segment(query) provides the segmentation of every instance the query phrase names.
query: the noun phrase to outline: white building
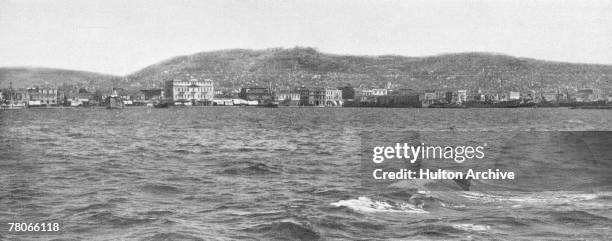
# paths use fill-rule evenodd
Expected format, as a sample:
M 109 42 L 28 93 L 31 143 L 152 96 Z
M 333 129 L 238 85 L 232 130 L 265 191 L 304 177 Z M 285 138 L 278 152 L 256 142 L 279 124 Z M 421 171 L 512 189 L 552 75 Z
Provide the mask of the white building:
M 458 102 L 461 103 L 467 101 L 467 90 L 458 90 L 457 92 Z
M 386 89 L 363 89 L 361 92 L 361 96 L 381 96 L 388 95 L 388 90 Z
M 300 100 L 300 96 L 299 93 L 287 92 L 278 92 L 280 93 L 276 93 L 276 100 L 279 101 L 291 100 L 292 101 L 298 101 Z
M 325 91 L 325 106 L 342 106 L 343 104 L 342 94 L 342 90 L 333 88 L 326 88 Z
M 173 80 L 173 102 L 189 102 L 195 104 L 207 102 L 211 102 L 214 97 L 214 82 L 209 79 L 204 79 L 204 80 L 192 78 L 192 79 L 188 81 L 182 80 Z
M 388 90 L 386 89 L 372 89 L 371 92 L 372 90 L 372 95 L 375 96 L 384 96 L 388 94 Z
M 516 92 L 512 91 L 510 92 L 509 93 L 509 100 L 519 100 L 520 98 L 520 92 Z

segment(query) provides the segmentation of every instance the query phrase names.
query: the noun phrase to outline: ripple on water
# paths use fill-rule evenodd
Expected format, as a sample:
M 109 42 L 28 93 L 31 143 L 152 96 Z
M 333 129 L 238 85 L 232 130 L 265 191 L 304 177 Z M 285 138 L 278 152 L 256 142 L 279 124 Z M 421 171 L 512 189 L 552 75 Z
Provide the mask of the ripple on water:
M 165 184 L 156 184 L 151 183 L 140 186 L 140 190 L 146 193 L 157 195 L 173 195 L 180 194 L 184 192 L 183 190 L 177 187 Z
M 240 164 L 236 167 L 232 167 L 224 169 L 221 173 L 223 174 L 234 175 L 262 175 L 277 174 L 278 172 L 275 167 L 270 166 L 266 164 L 262 163 L 249 162 L 246 166 L 244 165 L 240 165 Z
M 172 240 L 193 241 L 204 241 L 204 239 L 194 236 L 186 234 L 174 232 L 171 232 L 167 233 L 160 233 L 150 236 L 141 239 L 141 240 L 146 241 L 168 241 Z
M 109 211 L 102 211 L 104 212 L 99 212 L 89 216 L 87 220 L 95 222 L 97 224 L 107 225 L 115 227 L 120 227 L 122 228 L 135 225 L 141 225 L 148 224 L 157 220 L 156 218 L 146 218 L 130 217 L 118 216 Z
M 291 221 L 283 221 L 279 222 L 275 222 L 270 224 L 266 224 L 258 225 L 254 227 L 246 229 L 245 231 L 250 232 L 263 234 L 266 239 L 276 239 L 299 240 L 317 240 L 321 239 L 320 234 L 313 228 L 307 224 L 303 224 Z

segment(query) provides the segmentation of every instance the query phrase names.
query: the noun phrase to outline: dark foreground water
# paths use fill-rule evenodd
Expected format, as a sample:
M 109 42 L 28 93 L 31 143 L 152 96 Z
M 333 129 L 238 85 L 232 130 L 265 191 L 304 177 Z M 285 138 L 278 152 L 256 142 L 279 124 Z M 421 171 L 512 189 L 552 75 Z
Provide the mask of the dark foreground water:
M 588 174 L 562 177 L 592 188 L 533 191 L 494 189 L 439 192 L 427 190 L 426 186 L 391 185 L 386 188 L 362 186 L 359 151 L 362 131 L 421 131 L 450 137 L 456 132 L 508 133 L 513 132 L 548 131 L 612 130 L 612 110 L 530 109 L 425 109 L 277 108 L 216 108 L 125 109 L 121 110 L 91 109 L 36 109 L 0 112 L 0 240 L 241 240 L 300 239 L 304 240 L 469 239 L 574 239 L 605 240 L 612 236 L 612 195 L 608 179 L 588 180 Z M 59 233 L 24 233 L 8 232 L 8 222 L 59 222 Z M 546 167 L 565 165 L 555 158 L 538 160 Z M 595 156 L 604 168 L 609 168 L 609 156 Z M 536 142 L 528 145 L 531 149 L 547 149 Z M 533 183 L 534 188 L 547 183 Z

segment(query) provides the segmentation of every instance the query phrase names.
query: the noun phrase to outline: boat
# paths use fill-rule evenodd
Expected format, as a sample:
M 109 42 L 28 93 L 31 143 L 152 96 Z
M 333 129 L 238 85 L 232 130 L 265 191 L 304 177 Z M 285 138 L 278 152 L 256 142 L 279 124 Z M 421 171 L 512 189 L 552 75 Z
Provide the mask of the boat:
M 537 103 L 529 102 L 523 102 L 519 100 L 511 100 L 509 101 L 467 101 L 462 103 L 462 105 L 468 108 L 518 108 L 535 107 Z
M 155 108 L 168 108 L 170 104 L 167 102 L 160 102 L 155 104 L 152 106 Z
M 277 108 L 279 106 L 279 102 L 275 100 L 267 100 L 263 101 L 261 105 L 258 106 L 262 107 L 273 108 Z
M 576 106 L 570 108 L 572 109 L 612 109 L 612 105 L 597 105 L 593 106 Z
M 467 107 L 457 104 L 439 103 L 433 103 L 428 106 L 428 108 L 465 108 Z
M 107 109 L 120 109 L 124 108 L 124 104 L 122 98 L 119 96 L 110 96 L 109 99 L 109 104 L 107 107 Z
M 2 104 L 0 107 L 0 109 L 11 109 L 9 110 L 18 109 L 24 109 L 28 107 L 24 104 L 26 103 L 11 103 L 13 102 L 6 104 Z

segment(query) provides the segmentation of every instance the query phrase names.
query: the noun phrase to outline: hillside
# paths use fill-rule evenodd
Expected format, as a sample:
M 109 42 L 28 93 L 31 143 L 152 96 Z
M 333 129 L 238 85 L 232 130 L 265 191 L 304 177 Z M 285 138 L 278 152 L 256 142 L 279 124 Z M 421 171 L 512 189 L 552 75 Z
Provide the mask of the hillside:
M 120 81 L 123 79 L 121 77 L 97 73 L 82 71 L 46 68 L 38 68 L 18 67 L 14 68 L 6 67 L 0 67 L 0 87 L 4 88 L 8 87 L 11 83 L 14 88 L 22 88 L 34 86 L 46 86 L 44 85 L 60 86 L 64 84 L 72 85 L 81 87 L 91 87 L 95 88 L 106 89 L 114 84 L 117 85 L 126 85 Z
M 14 87 L 23 87 L 48 84 L 59 86 L 64 84 L 108 90 L 113 87 L 121 87 L 135 91 L 146 88 L 161 87 L 164 81 L 176 79 L 188 79 L 193 77 L 214 79 L 217 89 L 235 89 L 246 86 L 266 86 L 270 83 L 278 89 L 286 89 L 298 86 L 324 86 L 335 87 L 349 84 L 355 87 L 383 87 L 389 84 L 393 87 L 420 89 L 481 89 L 485 91 L 512 90 L 520 91 L 535 90 L 574 89 L 584 87 L 595 87 L 610 91 L 612 87 L 612 65 L 577 64 L 553 62 L 487 53 L 469 53 L 449 54 L 424 57 L 380 56 L 352 56 L 321 53 L 312 48 L 273 49 L 257 50 L 236 49 L 197 53 L 192 55 L 175 57 L 152 65 L 124 77 L 79 71 L 41 68 L 0 68 L 0 87 L 7 87 L 11 80 Z
M 337 86 L 350 84 L 355 87 L 383 87 L 389 83 L 396 87 L 420 89 L 456 89 L 461 88 L 490 90 L 532 90 L 563 88 L 575 89 L 585 86 L 592 86 L 604 89 L 612 89 L 612 66 L 552 62 L 486 53 L 470 53 L 450 54 L 425 57 L 379 56 L 347 56 L 321 53 L 311 48 L 301 48 L 283 49 L 278 48 L 262 50 L 244 50 L 240 49 L 198 53 L 193 55 L 176 57 L 147 67 L 128 76 L 131 80 L 147 85 L 157 85 L 165 80 L 193 76 L 213 79 L 219 87 L 237 88 L 243 86 L 255 85 L 266 86 L 268 81 L 278 88 L 286 88 L 304 85 Z

